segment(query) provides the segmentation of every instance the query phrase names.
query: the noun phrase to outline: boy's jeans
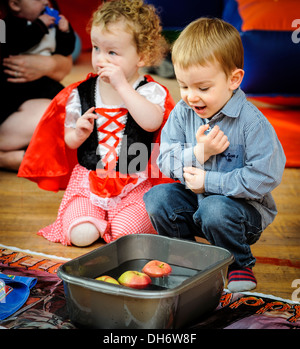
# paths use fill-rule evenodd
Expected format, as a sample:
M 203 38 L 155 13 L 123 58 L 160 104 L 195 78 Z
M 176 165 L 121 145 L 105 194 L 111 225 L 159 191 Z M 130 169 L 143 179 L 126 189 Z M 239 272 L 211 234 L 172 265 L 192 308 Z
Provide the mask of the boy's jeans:
M 158 233 L 165 236 L 195 240 L 194 236 L 200 236 L 205 238 L 213 245 L 227 249 L 234 255 L 235 261 L 231 266 L 232 269 L 238 269 L 242 267 L 252 267 L 255 263 L 255 259 L 251 252 L 250 245 L 254 243 L 259 239 L 262 230 L 261 225 L 261 215 L 253 206 L 243 199 L 237 199 L 220 195 L 199 196 L 203 200 L 198 200 L 198 196 L 184 186 L 182 183 L 160 184 L 150 189 L 144 196 L 144 200 L 151 222 Z

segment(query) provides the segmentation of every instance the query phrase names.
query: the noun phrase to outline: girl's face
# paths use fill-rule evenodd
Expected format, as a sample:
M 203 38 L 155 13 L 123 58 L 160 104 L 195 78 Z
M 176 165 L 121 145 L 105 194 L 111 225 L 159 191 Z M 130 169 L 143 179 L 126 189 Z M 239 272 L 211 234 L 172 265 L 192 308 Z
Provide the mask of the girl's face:
M 45 8 L 48 4 L 48 0 L 11 0 L 9 3 L 11 8 L 15 11 L 17 12 L 18 17 L 24 18 L 30 21 L 33 21 L 39 17 Z
M 209 118 L 216 114 L 228 102 L 234 91 L 239 85 L 244 72 L 240 68 L 233 72 L 228 78 L 218 62 L 214 63 L 208 63 L 204 66 L 198 65 L 183 69 L 175 64 L 174 68 L 175 72 L 178 83 L 179 83 L 181 96 L 185 103 L 193 109 L 198 116 L 204 119 Z
M 92 64 L 96 73 L 100 72 L 103 63 L 110 63 L 116 65 L 121 68 L 128 82 L 132 84 L 136 81 L 139 76 L 138 69 L 144 65 L 141 55 L 138 54 L 136 46 L 134 42 L 132 33 L 129 33 L 123 21 L 120 21 L 115 23 L 111 23 L 108 29 L 102 29 L 98 26 L 93 26 L 91 30 L 91 39 L 93 47 L 92 54 Z

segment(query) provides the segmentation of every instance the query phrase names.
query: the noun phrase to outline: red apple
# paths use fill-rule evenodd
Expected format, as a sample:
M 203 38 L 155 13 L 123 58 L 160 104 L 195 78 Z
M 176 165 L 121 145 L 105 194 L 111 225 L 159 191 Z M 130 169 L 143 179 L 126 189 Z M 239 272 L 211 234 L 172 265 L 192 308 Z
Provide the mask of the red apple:
M 137 289 L 142 289 L 146 287 L 151 283 L 151 279 L 147 274 L 136 271 L 125 271 L 118 279 L 118 281 L 121 285 Z
M 151 277 L 162 277 L 168 275 L 172 272 L 172 270 L 171 266 L 167 263 L 156 260 L 152 260 L 146 264 L 142 270 L 142 271 Z
M 98 280 L 114 284 L 118 284 L 119 286 L 119 282 L 115 279 L 113 277 L 106 275 L 102 275 L 104 276 L 97 277 L 96 280 Z

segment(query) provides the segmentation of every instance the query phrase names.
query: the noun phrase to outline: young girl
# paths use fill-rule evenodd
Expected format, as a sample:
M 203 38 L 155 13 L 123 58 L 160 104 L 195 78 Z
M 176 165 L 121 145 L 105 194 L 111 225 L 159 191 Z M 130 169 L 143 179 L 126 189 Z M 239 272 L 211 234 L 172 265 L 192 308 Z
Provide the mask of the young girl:
M 103 3 L 94 14 L 91 22 L 92 64 L 96 74 L 90 74 L 85 81 L 76 83 L 63 90 L 53 101 L 38 127 L 19 171 L 19 176 L 28 178 L 38 183 L 41 188 L 51 190 L 63 189 L 69 177 L 69 173 L 75 164 L 55 222 L 38 233 L 50 240 L 67 245 L 88 246 L 101 237 L 108 243 L 123 235 L 143 233 L 155 233 L 144 206 L 143 195 L 154 184 L 165 180 L 158 178 L 152 180 L 151 175 L 157 178 L 157 173 L 153 173 L 152 168 L 155 160 L 149 159 L 154 144 L 159 138 L 159 132 L 174 104 L 166 88 L 153 81 L 150 76 L 139 76 L 139 68 L 144 66 L 158 64 L 167 45 L 161 35 L 161 27 L 153 6 L 144 4 L 141 0 L 122 0 Z

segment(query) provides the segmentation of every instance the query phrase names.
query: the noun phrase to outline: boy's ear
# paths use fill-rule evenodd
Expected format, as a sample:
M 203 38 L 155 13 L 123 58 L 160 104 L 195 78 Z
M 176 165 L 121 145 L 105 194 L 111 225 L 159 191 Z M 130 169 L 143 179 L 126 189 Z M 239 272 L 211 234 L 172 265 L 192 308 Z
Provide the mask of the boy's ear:
M 20 5 L 19 0 L 8 0 L 8 5 L 11 10 L 15 12 L 19 12 L 20 10 Z
M 244 70 L 242 69 L 234 69 L 236 70 L 232 71 L 230 79 L 230 86 L 232 90 L 233 90 L 237 89 L 240 85 L 243 79 L 244 75 Z

